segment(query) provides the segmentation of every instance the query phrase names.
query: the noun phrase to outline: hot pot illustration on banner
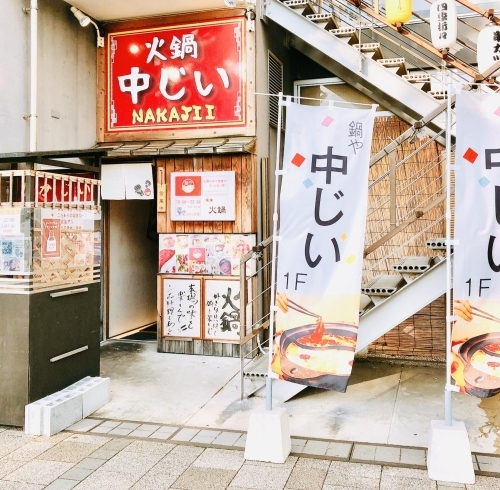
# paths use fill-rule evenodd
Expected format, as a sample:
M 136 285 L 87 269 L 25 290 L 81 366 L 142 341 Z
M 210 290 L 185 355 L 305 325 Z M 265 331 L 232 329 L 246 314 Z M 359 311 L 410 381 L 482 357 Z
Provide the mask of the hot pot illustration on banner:
M 457 135 L 455 180 L 456 184 L 455 237 L 453 276 L 455 322 L 452 330 L 451 361 L 451 376 L 461 392 L 484 398 L 500 393 L 500 276 L 500 245 L 497 239 L 500 234 L 500 150 L 498 143 L 498 134 L 500 130 L 500 96 L 465 92 L 457 95 Z
M 357 337 L 364 238 L 366 217 L 369 163 L 375 106 L 368 109 L 350 109 L 331 106 L 314 107 L 291 104 L 287 108 L 287 119 L 280 205 L 280 226 L 277 270 L 276 319 L 276 340 L 272 366 L 273 371 L 283 379 L 301 384 L 345 392 L 353 363 Z

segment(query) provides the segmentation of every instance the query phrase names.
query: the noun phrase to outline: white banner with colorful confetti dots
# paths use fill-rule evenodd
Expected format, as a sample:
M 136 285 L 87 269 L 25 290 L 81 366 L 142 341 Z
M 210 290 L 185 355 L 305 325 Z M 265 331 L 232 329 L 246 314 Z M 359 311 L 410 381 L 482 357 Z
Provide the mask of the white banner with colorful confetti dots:
M 280 205 L 280 218 L 277 260 L 276 339 L 272 368 L 282 379 L 311 386 L 345 392 L 353 361 L 357 335 L 367 202 L 369 163 L 374 119 L 376 107 L 357 109 L 328 106 L 311 106 L 291 104 L 287 108 L 286 130 Z
M 457 138 L 455 160 L 455 221 L 453 278 L 455 322 L 452 333 L 452 353 L 451 374 L 460 391 L 479 397 L 490 397 L 500 392 L 500 273 L 500 191 L 500 95 L 463 92 L 456 98 Z

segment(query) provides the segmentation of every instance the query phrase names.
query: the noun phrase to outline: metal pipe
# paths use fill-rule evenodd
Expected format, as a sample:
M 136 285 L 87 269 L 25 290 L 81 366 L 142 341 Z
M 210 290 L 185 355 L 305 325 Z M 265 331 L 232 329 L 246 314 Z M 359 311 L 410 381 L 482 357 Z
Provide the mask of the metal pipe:
M 273 352 L 273 339 L 274 329 L 276 284 L 275 286 L 276 270 L 277 240 L 278 226 L 278 206 L 279 202 L 278 198 L 279 190 L 279 172 L 275 172 L 273 227 L 272 259 L 271 270 L 271 292 L 270 323 L 269 328 L 268 373 L 266 381 L 266 411 L 272 411 L 272 371 L 271 367 Z M 275 167 L 277 171 L 280 168 L 281 150 L 281 138 L 283 93 L 279 91 L 278 106 L 278 116 L 277 137 L 276 156 Z
M 239 345 L 240 353 L 240 400 L 243 400 L 244 396 L 244 357 L 243 353 L 245 344 L 242 343 L 242 339 L 246 336 L 246 320 L 247 292 L 246 288 L 247 284 L 246 275 L 246 262 L 241 257 L 240 264 L 240 333 L 239 331 L 240 339 L 240 347 Z
M 390 153 L 390 215 L 390 225 L 391 229 L 396 228 L 396 154 L 395 156 L 396 149 Z
M 452 426 L 452 403 L 451 392 L 449 388 L 451 369 L 451 321 L 452 323 L 451 314 L 451 242 L 451 170 L 451 120 L 452 116 L 451 105 L 451 77 L 448 76 L 448 89 L 446 119 L 446 193 L 447 197 L 446 202 L 446 255 L 447 257 L 446 270 L 446 368 L 445 403 L 445 426 Z
M 38 0 L 31 0 L 30 5 L 30 112 L 29 116 L 30 122 L 30 138 L 29 149 L 31 153 L 37 150 L 37 79 L 37 24 Z

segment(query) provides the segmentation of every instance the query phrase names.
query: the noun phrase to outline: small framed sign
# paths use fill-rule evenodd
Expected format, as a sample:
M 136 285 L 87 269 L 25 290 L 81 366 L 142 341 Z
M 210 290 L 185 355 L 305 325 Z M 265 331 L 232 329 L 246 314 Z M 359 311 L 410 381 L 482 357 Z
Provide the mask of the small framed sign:
M 220 172 L 172 172 L 170 182 L 171 210 L 171 221 L 235 221 L 235 171 L 222 171 Z
M 204 302 L 204 338 L 208 340 L 220 340 L 239 341 L 240 335 L 240 281 L 236 279 L 215 279 L 205 279 Z
M 162 334 L 163 337 L 183 337 L 195 339 L 200 339 L 202 335 L 201 325 L 202 309 L 201 279 L 197 278 L 173 277 L 165 276 L 162 279 L 162 302 L 161 306 Z

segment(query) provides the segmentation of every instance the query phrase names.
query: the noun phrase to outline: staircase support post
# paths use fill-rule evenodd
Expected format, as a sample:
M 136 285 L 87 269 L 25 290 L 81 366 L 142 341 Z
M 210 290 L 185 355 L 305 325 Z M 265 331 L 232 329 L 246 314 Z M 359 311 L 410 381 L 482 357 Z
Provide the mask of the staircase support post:
M 395 155 L 396 150 L 394 150 L 389 154 L 390 160 L 390 226 L 393 230 L 396 226 L 396 153 Z

